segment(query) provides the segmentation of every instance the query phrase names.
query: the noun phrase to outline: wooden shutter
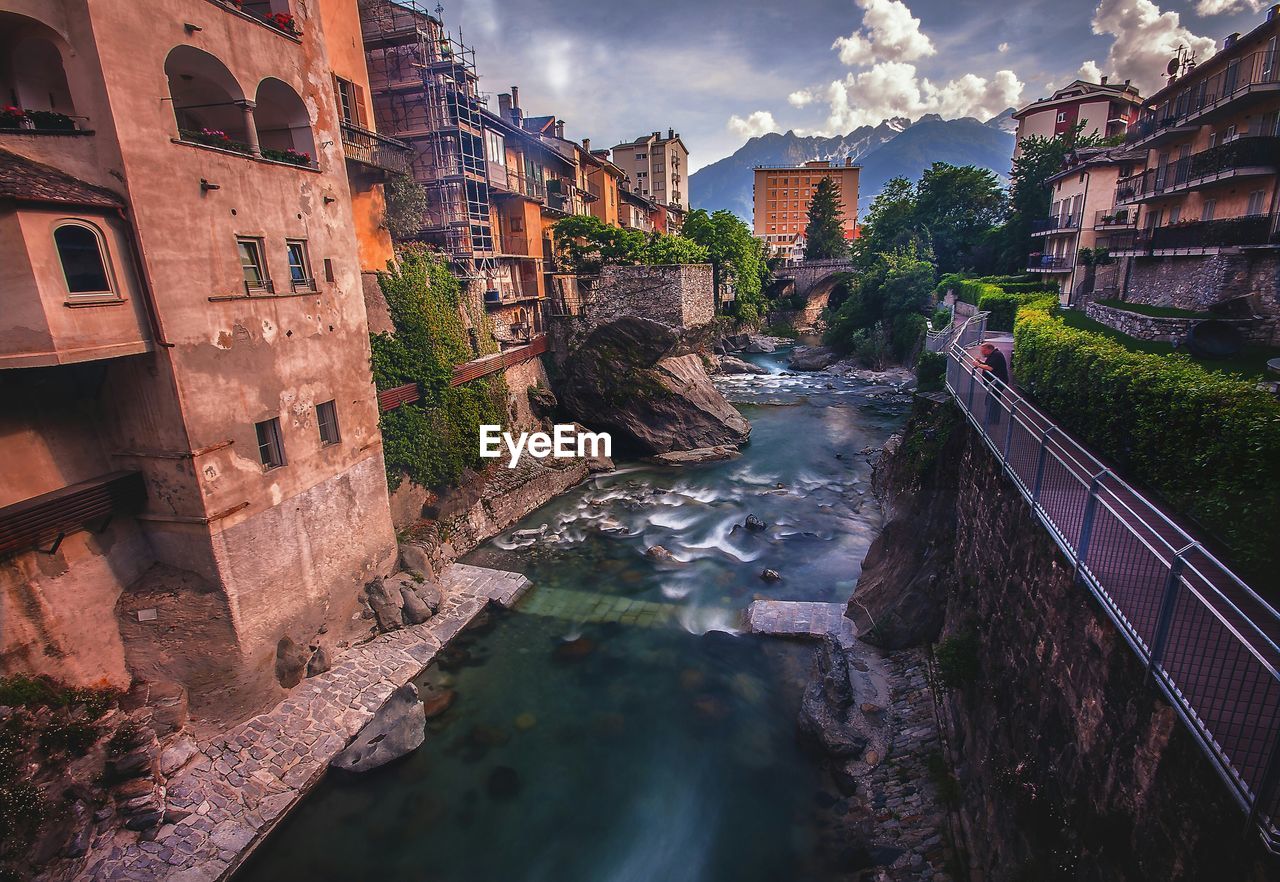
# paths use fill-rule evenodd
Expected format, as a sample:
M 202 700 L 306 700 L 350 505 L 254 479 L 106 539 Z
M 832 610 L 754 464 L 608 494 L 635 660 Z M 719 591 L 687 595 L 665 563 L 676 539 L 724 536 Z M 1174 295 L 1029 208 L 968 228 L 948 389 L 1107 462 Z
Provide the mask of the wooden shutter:
M 366 129 L 370 129 L 365 101 L 365 89 L 359 84 L 351 81 L 350 86 L 352 93 L 352 102 L 355 115 L 355 124 Z

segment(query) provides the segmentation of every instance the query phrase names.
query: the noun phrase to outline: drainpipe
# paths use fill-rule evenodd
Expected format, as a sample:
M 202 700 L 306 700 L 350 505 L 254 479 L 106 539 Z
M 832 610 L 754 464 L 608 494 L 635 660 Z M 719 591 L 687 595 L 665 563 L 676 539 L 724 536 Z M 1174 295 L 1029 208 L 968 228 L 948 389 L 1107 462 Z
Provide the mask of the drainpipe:
M 129 248 L 130 256 L 145 304 L 156 345 L 165 348 L 173 348 L 175 344 L 167 340 L 158 308 L 154 297 L 154 293 L 149 274 L 140 254 L 141 246 L 140 231 L 132 215 L 123 208 L 117 208 L 117 212 L 122 222 L 129 227 L 132 241 Z

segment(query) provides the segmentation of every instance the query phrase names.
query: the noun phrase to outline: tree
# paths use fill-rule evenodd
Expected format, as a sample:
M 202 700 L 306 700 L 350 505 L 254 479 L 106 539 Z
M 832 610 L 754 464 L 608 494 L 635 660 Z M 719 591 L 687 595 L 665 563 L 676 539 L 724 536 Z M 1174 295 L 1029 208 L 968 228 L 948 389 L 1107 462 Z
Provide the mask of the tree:
M 873 367 L 882 367 L 891 361 L 906 361 L 913 355 L 926 326 L 925 314 L 931 306 L 935 275 L 932 262 L 913 245 L 892 252 L 880 253 L 849 287 L 848 295 L 832 317 L 824 342 L 842 352 L 851 353 Z
M 916 187 L 908 178 L 899 176 L 889 180 L 881 192 L 875 198 L 862 224 L 860 238 L 855 241 L 854 252 L 856 260 L 864 266 L 870 266 L 879 254 L 910 247 L 924 250 L 928 248 L 929 231 L 919 223 Z
M 818 260 L 845 257 L 850 253 L 842 231 L 839 186 L 829 177 L 824 177 L 816 187 L 808 212 L 808 219 L 805 231 L 806 249 L 806 260 Z
M 595 274 L 608 265 L 669 264 L 703 263 L 708 259 L 706 249 L 685 237 L 639 231 L 610 226 L 594 216 L 574 215 L 560 219 L 554 227 L 554 237 L 557 253 L 563 268 L 578 274 Z
M 710 214 L 701 208 L 688 213 L 682 228 L 682 236 L 704 247 L 713 268 L 717 302 L 721 301 L 725 288 L 731 288 L 735 294 L 730 311 L 744 322 L 753 323 L 758 321 L 767 304 L 763 291 L 769 274 L 764 243 L 753 236 L 749 228 L 731 212 L 722 209 Z
M 928 229 L 938 271 L 944 273 L 973 269 L 982 272 L 994 269 L 990 256 L 979 254 L 979 249 L 992 229 L 1004 220 L 1006 212 L 1006 196 L 994 174 L 988 170 L 970 166 L 959 167 L 937 161 L 925 171 L 916 189 L 915 211 L 918 221 Z
M 409 239 L 417 235 L 423 227 L 429 207 L 429 197 L 425 187 L 406 174 L 391 179 L 384 187 L 385 203 L 383 225 L 395 240 L 400 241 Z

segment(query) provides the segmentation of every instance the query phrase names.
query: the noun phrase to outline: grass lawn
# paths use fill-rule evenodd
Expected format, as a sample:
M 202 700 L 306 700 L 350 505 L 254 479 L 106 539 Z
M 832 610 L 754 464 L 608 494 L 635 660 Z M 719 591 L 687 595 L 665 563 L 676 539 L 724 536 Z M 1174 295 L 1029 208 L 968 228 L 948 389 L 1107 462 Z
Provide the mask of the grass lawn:
M 1216 360 L 1196 357 L 1185 350 L 1180 350 L 1205 370 L 1239 374 L 1252 379 L 1260 379 L 1266 376 L 1266 361 L 1280 356 L 1280 349 L 1248 345 L 1232 358 Z M 1162 355 L 1167 355 L 1175 351 L 1168 342 L 1145 341 L 1132 338 L 1089 318 L 1082 312 L 1074 310 L 1056 310 L 1055 315 L 1070 327 L 1098 334 L 1113 340 L 1131 351 Z
M 1110 307 L 1150 317 L 1187 318 L 1214 318 L 1212 314 L 1168 307 L 1163 307 L 1113 300 L 1097 300 L 1098 305 Z

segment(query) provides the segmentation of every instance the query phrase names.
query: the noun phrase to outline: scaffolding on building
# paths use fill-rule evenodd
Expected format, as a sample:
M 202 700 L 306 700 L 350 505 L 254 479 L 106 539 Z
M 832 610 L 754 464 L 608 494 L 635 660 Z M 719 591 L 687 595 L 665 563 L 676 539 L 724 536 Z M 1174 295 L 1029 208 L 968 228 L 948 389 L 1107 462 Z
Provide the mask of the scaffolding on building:
M 359 0 L 359 10 L 377 131 L 409 143 L 413 149 L 409 175 L 426 189 L 428 206 L 417 238 L 446 252 L 466 275 L 474 277 L 493 263 L 495 250 L 486 173 L 485 136 L 474 50 L 445 31 L 438 5 L 434 16 L 417 0 Z

